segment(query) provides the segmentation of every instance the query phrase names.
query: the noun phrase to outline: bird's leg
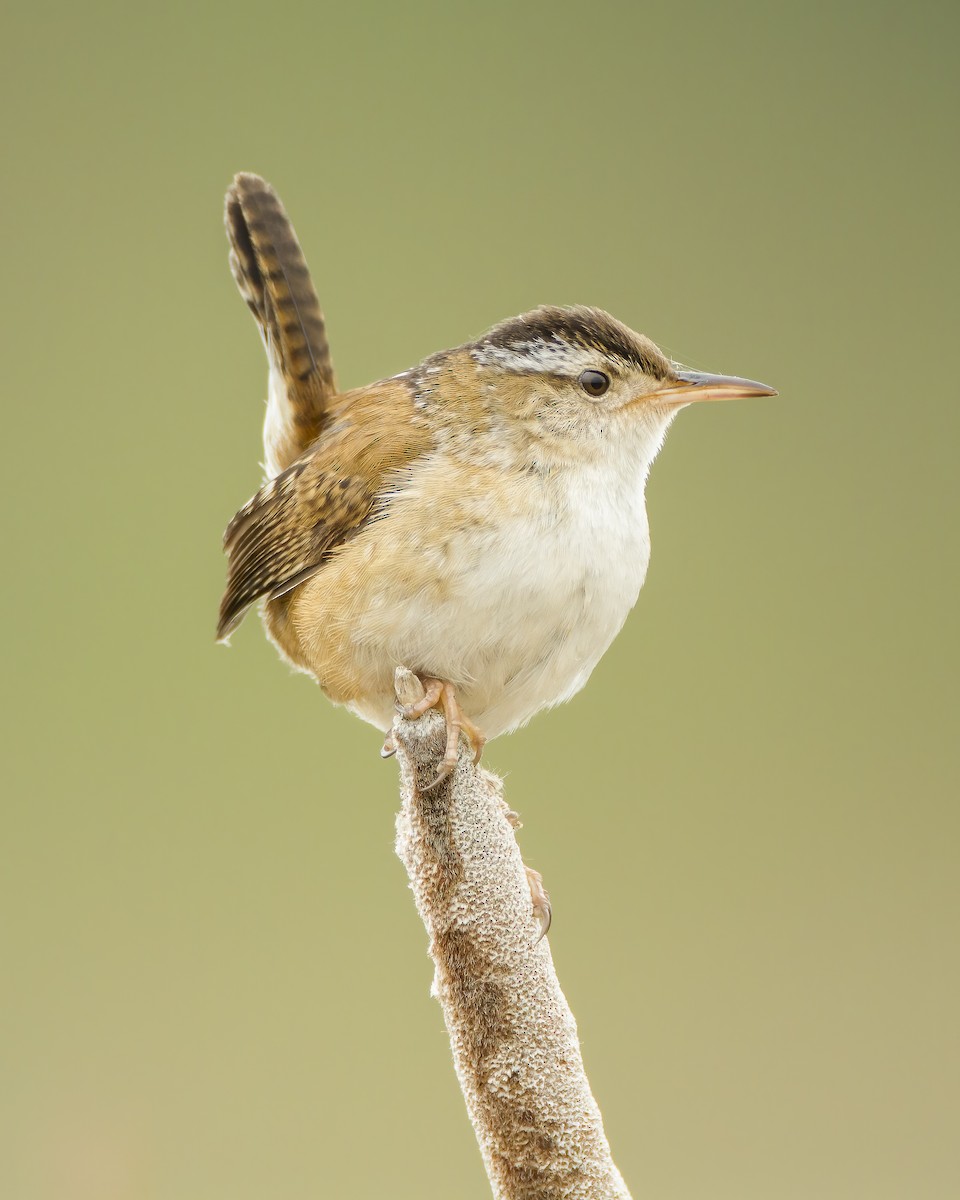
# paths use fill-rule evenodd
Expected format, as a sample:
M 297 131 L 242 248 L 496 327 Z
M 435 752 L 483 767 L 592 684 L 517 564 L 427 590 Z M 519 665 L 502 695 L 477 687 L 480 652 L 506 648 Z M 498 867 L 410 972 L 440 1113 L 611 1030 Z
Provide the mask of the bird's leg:
M 552 921 L 552 909 L 548 893 L 544 887 L 541 873 L 530 867 L 524 867 L 533 905 L 533 913 L 541 927 L 541 932 L 537 940 L 541 940 L 549 931 Z
M 473 751 L 473 762 L 478 763 L 486 739 L 478 728 L 462 711 L 453 684 L 431 677 L 421 677 L 425 692 L 423 698 L 415 703 L 401 708 L 402 715 L 410 721 L 421 716 L 431 708 L 439 706 L 443 709 L 447 730 L 447 741 L 437 776 L 427 788 L 432 788 L 450 775 L 457 764 L 459 739 L 461 732 L 466 736 Z

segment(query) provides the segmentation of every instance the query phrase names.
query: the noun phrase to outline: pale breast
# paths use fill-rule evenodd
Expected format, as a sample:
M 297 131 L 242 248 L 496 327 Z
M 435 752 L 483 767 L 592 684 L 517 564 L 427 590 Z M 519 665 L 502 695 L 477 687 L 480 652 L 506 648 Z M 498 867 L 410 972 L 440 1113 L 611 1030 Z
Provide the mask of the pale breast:
M 497 538 L 488 558 L 473 560 L 473 569 L 465 572 L 465 601 L 479 635 L 471 643 L 470 682 L 463 688 L 479 724 L 492 737 L 523 724 L 539 710 L 564 701 L 579 691 L 621 628 L 640 591 L 649 561 L 649 538 L 642 483 L 611 492 L 609 471 L 579 470 L 553 478 L 527 512 L 518 509 Z M 495 635 L 481 635 L 486 613 L 496 610 Z
M 448 459 L 434 462 L 418 464 L 415 481 L 399 488 L 386 516 L 344 547 L 318 577 L 304 585 L 291 610 L 310 665 L 330 695 L 382 729 L 388 727 L 393 715 L 392 674 L 398 663 L 454 682 L 466 712 L 490 738 L 524 723 L 539 710 L 568 698 L 580 689 L 622 625 L 641 588 L 650 556 L 642 477 L 634 470 L 612 478 L 609 465 L 556 472 L 543 478 L 489 470 L 471 472 L 468 480 Z

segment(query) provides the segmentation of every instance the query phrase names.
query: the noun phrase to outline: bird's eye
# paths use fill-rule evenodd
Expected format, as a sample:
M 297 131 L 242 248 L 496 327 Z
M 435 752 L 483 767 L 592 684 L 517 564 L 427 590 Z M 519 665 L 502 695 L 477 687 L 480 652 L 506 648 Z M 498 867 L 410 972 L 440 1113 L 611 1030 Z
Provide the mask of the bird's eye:
M 602 372 L 595 370 L 589 369 L 582 372 L 579 378 L 579 383 L 582 389 L 591 397 L 599 397 L 606 393 L 610 385 L 610 378 Z

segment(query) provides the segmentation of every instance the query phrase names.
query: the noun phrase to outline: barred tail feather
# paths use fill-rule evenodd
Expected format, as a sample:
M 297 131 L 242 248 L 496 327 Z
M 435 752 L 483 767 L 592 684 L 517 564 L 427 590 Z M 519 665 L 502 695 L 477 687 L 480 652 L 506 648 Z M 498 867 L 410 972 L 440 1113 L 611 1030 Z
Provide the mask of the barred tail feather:
M 226 193 L 225 222 L 231 247 L 230 264 L 237 286 L 260 327 L 270 365 L 269 395 L 264 437 L 268 471 L 272 476 L 286 467 L 306 449 L 321 432 L 329 399 L 336 394 L 336 385 L 322 310 L 301 247 L 280 199 L 268 183 L 255 174 L 239 173 Z

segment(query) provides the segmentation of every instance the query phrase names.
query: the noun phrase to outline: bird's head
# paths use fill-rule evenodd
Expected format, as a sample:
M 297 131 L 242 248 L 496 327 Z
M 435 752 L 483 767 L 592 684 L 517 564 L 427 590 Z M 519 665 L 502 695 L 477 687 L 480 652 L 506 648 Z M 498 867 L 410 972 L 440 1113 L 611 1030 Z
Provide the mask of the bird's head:
M 650 339 L 632 330 L 602 310 L 589 307 L 544 307 L 500 323 L 462 350 L 475 363 L 477 386 L 509 421 L 515 418 L 530 437 L 574 458 L 601 456 L 615 445 L 650 466 L 676 413 L 690 403 L 777 394 L 772 387 L 748 379 L 689 370 L 670 360 Z

